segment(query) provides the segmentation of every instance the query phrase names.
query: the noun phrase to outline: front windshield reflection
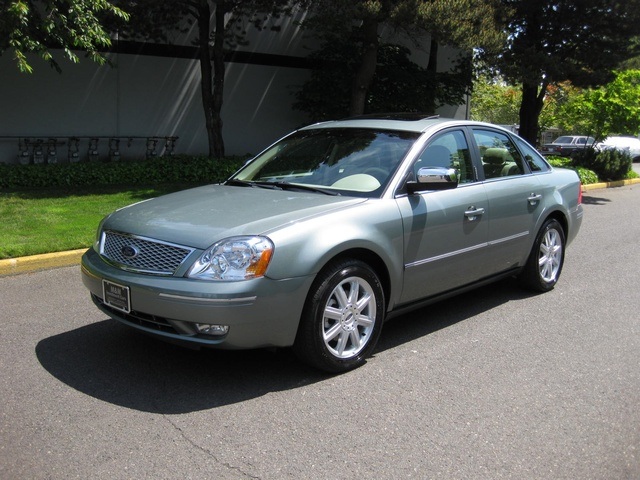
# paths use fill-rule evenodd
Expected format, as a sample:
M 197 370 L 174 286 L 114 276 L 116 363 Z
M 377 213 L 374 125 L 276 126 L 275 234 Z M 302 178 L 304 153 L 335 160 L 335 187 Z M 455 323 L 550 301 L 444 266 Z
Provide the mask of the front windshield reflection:
M 412 132 L 381 131 L 365 129 L 326 129 L 326 128 L 300 131 L 284 139 L 260 155 L 241 170 L 233 179 L 237 181 L 286 183 L 306 185 L 328 189 L 333 189 L 353 195 L 364 196 L 379 196 L 384 189 L 418 135 Z

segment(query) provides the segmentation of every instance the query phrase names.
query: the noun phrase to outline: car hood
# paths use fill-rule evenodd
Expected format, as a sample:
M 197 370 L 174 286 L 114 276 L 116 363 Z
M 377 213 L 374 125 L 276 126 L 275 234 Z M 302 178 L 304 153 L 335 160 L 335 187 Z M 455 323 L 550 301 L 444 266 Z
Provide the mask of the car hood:
M 366 201 L 365 198 L 330 196 L 319 193 L 313 193 L 218 185 L 209 185 L 175 193 L 137 203 L 118 210 L 105 219 L 103 229 L 128 233 L 201 249 L 207 248 L 217 241 L 230 236 L 241 235 L 267 234 L 274 229 L 314 216 L 327 213 Z

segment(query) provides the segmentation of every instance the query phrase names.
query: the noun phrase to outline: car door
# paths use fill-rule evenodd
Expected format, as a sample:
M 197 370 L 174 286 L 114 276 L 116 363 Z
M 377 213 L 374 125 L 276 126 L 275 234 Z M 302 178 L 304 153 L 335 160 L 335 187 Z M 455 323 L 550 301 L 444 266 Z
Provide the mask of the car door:
M 458 172 L 459 184 L 455 189 L 440 191 L 427 191 L 397 198 L 397 203 L 403 219 L 404 237 L 404 283 L 400 303 L 407 303 L 431 296 L 474 281 L 486 275 L 488 218 L 485 214 L 488 207 L 487 198 L 482 184 L 478 179 L 472 163 L 468 139 L 463 128 L 443 132 L 429 142 L 413 166 L 414 171 L 422 167 L 454 167 Z
M 489 252 L 491 257 L 490 273 L 496 273 L 516 267 L 526 260 L 537 220 L 542 210 L 542 193 L 539 181 L 530 171 L 509 135 L 500 131 L 483 128 L 473 128 L 472 133 L 480 154 L 484 179 L 484 185 L 488 199 L 488 208 L 487 212 Z

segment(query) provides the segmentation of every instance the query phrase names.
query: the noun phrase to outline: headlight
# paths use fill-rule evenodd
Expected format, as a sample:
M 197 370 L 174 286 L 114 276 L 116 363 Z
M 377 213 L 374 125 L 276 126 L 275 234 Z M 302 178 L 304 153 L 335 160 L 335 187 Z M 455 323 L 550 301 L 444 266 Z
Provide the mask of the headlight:
M 187 273 L 187 277 L 205 280 L 236 281 L 262 277 L 265 273 L 273 254 L 274 246 L 269 238 L 256 236 L 245 236 L 229 238 L 215 244 L 204 252 Z

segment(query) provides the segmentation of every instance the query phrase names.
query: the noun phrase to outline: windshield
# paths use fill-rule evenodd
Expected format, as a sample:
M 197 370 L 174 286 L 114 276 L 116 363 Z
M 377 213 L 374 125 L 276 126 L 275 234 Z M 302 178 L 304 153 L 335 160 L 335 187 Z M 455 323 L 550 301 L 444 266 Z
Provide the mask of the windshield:
M 303 185 L 308 188 L 316 187 L 321 191 L 333 191 L 342 194 L 371 197 L 380 195 L 419 134 L 410 132 L 381 131 L 365 129 L 315 129 L 298 132 L 285 138 L 254 159 L 230 179 L 229 183 L 249 182 L 258 186 L 274 185 L 278 186 Z
M 558 137 L 553 143 L 562 144 L 568 144 L 572 143 L 573 137 L 569 136 L 560 136 L 562 137 Z

